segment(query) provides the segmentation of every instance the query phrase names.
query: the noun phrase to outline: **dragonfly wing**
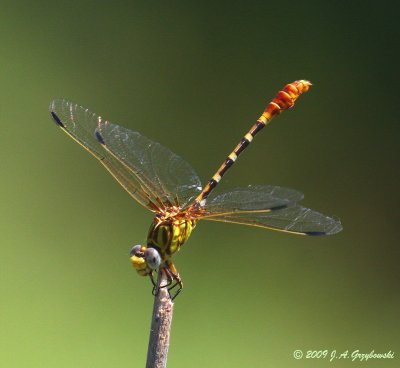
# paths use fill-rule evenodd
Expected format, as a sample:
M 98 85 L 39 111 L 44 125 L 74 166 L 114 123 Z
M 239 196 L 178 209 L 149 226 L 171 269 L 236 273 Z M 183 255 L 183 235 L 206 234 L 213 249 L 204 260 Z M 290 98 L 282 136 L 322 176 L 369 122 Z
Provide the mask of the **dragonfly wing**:
M 101 121 L 97 131 L 98 138 L 103 144 L 105 149 L 116 158 L 122 162 L 125 167 L 132 171 L 141 183 L 150 191 L 152 195 L 168 205 L 179 203 L 182 208 L 192 201 L 201 191 L 202 189 L 200 180 L 193 168 L 185 161 L 167 148 L 158 143 L 152 141 L 139 133 L 106 121 Z
M 288 207 L 303 199 L 302 193 L 292 189 L 269 185 L 250 185 L 246 187 L 242 187 L 224 191 L 215 196 L 208 198 L 204 206 L 204 216 L 219 216 L 223 214 L 232 214 L 240 212 L 267 212 Z
M 302 235 L 331 235 L 339 232 L 343 229 L 339 220 L 327 216 L 307 208 L 298 205 L 294 205 L 283 209 L 267 212 L 251 212 L 225 215 L 212 217 L 204 217 L 205 220 L 219 221 L 224 222 L 234 223 L 264 228 Z
M 138 181 L 135 175 L 126 168 L 123 164 L 112 155 L 107 152 L 98 141 L 95 136 L 95 132 L 98 126 L 99 116 L 78 105 L 63 99 L 58 99 L 51 102 L 49 109 L 52 117 L 62 130 L 99 160 L 111 174 L 131 196 L 141 204 L 154 211 L 155 207 L 149 196 L 146 192 L 146 188 Z

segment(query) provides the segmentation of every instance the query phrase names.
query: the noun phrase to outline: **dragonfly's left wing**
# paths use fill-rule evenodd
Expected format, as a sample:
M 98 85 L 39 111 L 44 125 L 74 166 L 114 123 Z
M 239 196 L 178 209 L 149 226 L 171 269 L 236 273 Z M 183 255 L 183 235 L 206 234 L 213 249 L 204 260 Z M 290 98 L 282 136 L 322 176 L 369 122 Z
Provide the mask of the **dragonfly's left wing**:
M 99 160 L 114 177 L 128 192 L 134 198 L 140 203 L 154 211 L 159 207 L 167 207 L 174 204 L 178 201 L 181 207 L 185 206 L 201 192 L 201 182 L 193 168 L 184 160 L 160 144 L 152 141 L 139 133 L 106 121 L 94 113 L 83 107 L 63 99 L 56 99 L 50 105 L 50 112 L 55 121 L 67 134 Z
M 151 210 L 156 212 L 157 206 L 155 199 L 151 197 L 147 190 L 131 171 L 126 168 L 120 161 L 103 149 L 102 145 L 98 141 L 95 135 L 95 131 L 101 118 L 83 107 L 64 99 L 57 99 L 52 101 L 49 108 L 52 118 L 61 129 L 70 137 L 96 158 L 110 173 L 129 194 L 141 204 Z
M 100 121 L 97 128 L 96 133 L 97 138 L 105 150 L 111 154 L 136 176 L 141 183 L 150 191 L 153 196 L 157 198 L 168 207 L 178 203 L 181 208 L 185 207 L 189 203 L 201 192 L 202 188 L 200 180 L 193 168 L 187 162 L 167 148 L 158 143 L 151 140 L 139 133 L 106 121 Z
M 253 226 L 290 233 L 304 235 L 331 235 L 339 232 L 343 229 L 340 220 L 332 218 L 307 208 L 297 205 L 285 208 L 263 212 L 256 211 L 250 212 L 235 213 L 204 217 L 204 220 L 208 220 L 226 222 Z

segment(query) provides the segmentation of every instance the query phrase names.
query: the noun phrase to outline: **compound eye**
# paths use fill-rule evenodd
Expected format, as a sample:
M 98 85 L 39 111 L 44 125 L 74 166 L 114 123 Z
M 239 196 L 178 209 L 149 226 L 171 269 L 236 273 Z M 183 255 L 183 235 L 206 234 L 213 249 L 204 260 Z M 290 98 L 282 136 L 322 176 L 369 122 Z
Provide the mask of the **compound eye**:
M 157 269 L 160 266 L 161 262 L 161 258 L 159 253 L 156 249 L 152 248 L 147 248 L 144 253 L 145 253 L 145 259 L 148 266 L 153 270 Z
M 131 257 L 137 255 L 135 254 L 141 250 L 141 245 L 135 245 L 135 247 L 134 245 L 130 251 L 130 255 Z

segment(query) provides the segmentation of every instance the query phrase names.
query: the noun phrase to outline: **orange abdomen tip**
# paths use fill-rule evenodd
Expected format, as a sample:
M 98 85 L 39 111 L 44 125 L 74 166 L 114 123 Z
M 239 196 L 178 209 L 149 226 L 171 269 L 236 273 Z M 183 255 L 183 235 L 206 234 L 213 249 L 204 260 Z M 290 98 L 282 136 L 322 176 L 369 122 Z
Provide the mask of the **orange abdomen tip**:
M 285 110 L 293 107 L 295 102 L 302 93 L 307 92 L 312 84 L 308 81 L 304 80 L 298 80 L 286 85 L 282 90 L 278 92 L 274 99 L 269 103 L 262 116 L 266 121 L 270 120 L 273 116 L 278 114 Z

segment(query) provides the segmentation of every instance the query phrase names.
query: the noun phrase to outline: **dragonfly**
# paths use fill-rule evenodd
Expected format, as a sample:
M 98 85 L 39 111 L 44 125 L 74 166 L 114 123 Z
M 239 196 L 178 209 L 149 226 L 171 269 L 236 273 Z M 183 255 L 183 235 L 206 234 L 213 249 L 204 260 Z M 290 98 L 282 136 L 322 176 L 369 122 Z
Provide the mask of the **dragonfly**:
M 175 298 L 183 288 L 182 279 L 171 259 L 178 252 L 200 220 L 207 220 L 239 224 L 280 231 L 286 233 L 311 236 L 336 234 L 343 229 L 339 219 L 327 216 L 298 204 L 303 198 L 303 194 L 296 190 L 272 185 L 252 185 L 219 191 L 216 195 L 214 190 L 223 177 L 253 140 L 256 135 L 278 114 L 293 107 L 300 95 L 309 90 L 311 83 L 305 80 L 298 80 L 288 84 L 279 91 L 250 129 L 242 138 L 204 187 L 192 166 L 169 149 L 137 132 L 110 122 L 83 107 L 64 99 L 57 99 L 52 101 L 49 108 L 51 116 L 57 125 L 69 136 L 94 156 L 127 192 L 134 200 L 155 214 L 149 230 L 146 243 L 133 246 L 130 252 L 130 260 L 139 275 L 149 276 L 153 285 L 153 295 L 157 294 L 160 287 L 167 287 L 171 298 Z M 162 286 L 158 285 L 155 275 L 161 275 L 162 271 L 168 282 Z

